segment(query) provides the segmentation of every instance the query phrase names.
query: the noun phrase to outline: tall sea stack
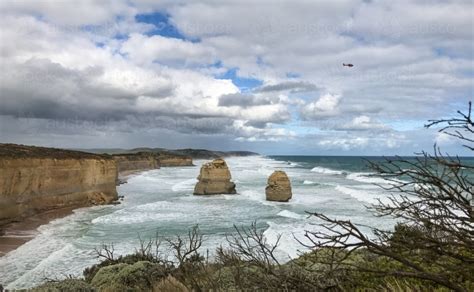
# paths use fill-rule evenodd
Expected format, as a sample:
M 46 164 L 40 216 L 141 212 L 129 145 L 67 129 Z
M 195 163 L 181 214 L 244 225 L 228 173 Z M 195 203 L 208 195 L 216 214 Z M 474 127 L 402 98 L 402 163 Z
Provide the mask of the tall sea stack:
M 194 191 L 194 195 L 203 195 L 226 194 L 236 194 L 235 184 L 229 180 L 231 180 L 231 174 L 226 163 L 223 159 L 216 159 L 211 162 L 205 164 L 201 168 L 200 173 L 198 177 L 198 182 L 195 187 Z
M 287 175 L 284 171 L 275 171 L 268 179 L 266 190 L 266 200 L 270 201 L 287 202 L 292 198 L 292 194 L 291 185 L 290 181 Z

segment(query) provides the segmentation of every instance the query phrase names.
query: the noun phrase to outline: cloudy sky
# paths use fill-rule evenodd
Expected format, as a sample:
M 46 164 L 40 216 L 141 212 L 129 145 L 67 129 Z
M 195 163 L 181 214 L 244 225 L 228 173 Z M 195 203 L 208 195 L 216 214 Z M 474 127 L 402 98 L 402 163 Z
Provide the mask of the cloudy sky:
M 177 148 L 190 147 L 229 150 L 247 149 L 267 154 L 375 155 L 384 154 L 411 154 L 438 143 L 445 151 L 463 153 L 448 137 L 422 127 L 428 119 L 450 116 L 458 109 L 466 108 L 474 89 L 473 38 L 474 5 L 472 0 L 410 0 L 388 1 L 367 0 L 289 1 L 187 1 L 117 0 L 77 1 L 55 0 L 19 1 L 5 0 L 0 2 L 0 141 L 49 146 L 79 148 L 134 147 L 143 146 Z M 341 63 L 353 63 L 354 67 L 343 67 Z

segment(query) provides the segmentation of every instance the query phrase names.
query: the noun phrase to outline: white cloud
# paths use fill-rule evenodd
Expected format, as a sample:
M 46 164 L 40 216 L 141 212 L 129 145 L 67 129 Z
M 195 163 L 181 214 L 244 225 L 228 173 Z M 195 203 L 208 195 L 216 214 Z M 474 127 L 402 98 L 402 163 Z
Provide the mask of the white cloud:
M 182 40 L 181 39 L 169 38 L 157 35 L 149 37 L 144 35 L 134 33 L 130 35 L 129 39 L 122 44 L 121 48 L 121 52 L 128 55 L 132 61 L 140 65 L 148 65 L 154 62 L 158 62 L 166 64 L 176 65 L 175 64 L 186 66 L 200 64 L 208 64 L 216 62 L 214 48 L 206 47 L 198 43 L 194 43 Z
M 276 142 L 279 141 L 292 139 L 296 137 L 296 134 L 292 131 L 282 128 L 258 128 L 248 125 L 248 121 L 242 120 L 234 120 L 233 127 L 235 132 L 237 136 L 236 141 L 248 141 L 252 142 L 261 141 L 272 141 Z
M 230 131 L 235 138 L 247 141 L 262 141 L 290 135 L 306 144 L 303 133 L 291 131 L 302 124 L 317 131 L 325 131 L 326 135 L 313 145 L 329 149 L 368 149 L 375 143 L 392 150 L 411 139 L 413 148 L 422 143 L 419 135 L 405 137 L 388 126 L 392 120 L 424 120 L 437 117 L 471 99 L 474 86 L 472 56 L 474 34 L 473 30 L 472 1 L 427 1 L 405 0 L 388 2 L 355 0 L 278 2 L 270 4 L 266 1 L 162 1 L 138 0 L 137 1 L 43 1 L 1 1 L 0 59 L 2 66 L 0 89 L 0 109 L 3 114 L 55 120 L 70 116 L 87 121 L 107 120 L 126 121 L 129 126 L 116 127 L 139 129 L 157 127 L 189 133 Z M 135 16 L 141 13 L 152 13 L 160 11 L 187 39 L 179 39 L 150 34 L 154 25 L 137 22 Z M 216 79 L 230 68 L 235 68 L 238 76 L 260 79 L 264 85 L 253 92 L 243 90 L 228 80 Z M 247 96 L 239 100 L 221 101 L 222 96 Z M 355 63 L 353 68 L 341 67 L 346 62 Z M 443 136 L 435 140 L 444 143 Z M 218 61 L 220 66 L 211 66 Z
M 301 112 L 303 117 L 307 119 L 316 119 L 325 118 L 338 115 L 339 111 L 338 110 L 338 106 L 341 99 L 341 95 L 335 94 L 326 93 L 320 97 L 316 100 L 307 104 L 303 107 Z
M 38 117 L 48 119 L 62 119 L 72 116 L 78 119 L 92 120 L 101 119 L 128 119 L 131 124 L 134 115 L 153 115 L 192 118 L 214 117 L 224 119 L 244 119 L 250 123 L 260 124 L 259 135 L 264 136 L 263 132 L 273 130 L 264 124 L 283 122 L 290 118 L 287 108 L 276 97 L 271 103 L 229 108 L 219 106 L 219 99 L 222 95 L 239 93 L 239 89 L 229 80 L 219 79 L 196 70 L 180 66 L 176 68 L 168 65 L 176 62 L 186 65 L 194 63 L 213 62 L 212 52 L 199 44 L 157 36 L 149 37 L 139 34 L 131 34 L 130 38 L 117 46 L 118 51 L 107 45 L 98 48 L 88 34 L 70 34 L 44 21 L 27 16 L 16 17 L 8 16 L 1 21 L 4 26 L 19 28 L 8 32 L 2 43 L 2 62 L 4 69 L 1 73 L 1 114 Z M 201 125 L 204 132 L 209 126 L 196 121 L 195 126 Z M 186 131 L 183 123 L 177 130 Z M 155 61 L 164 62 L 169 64 L 156 64 Z M 195 131 L 200 129 L 188 124 Z M 159 122 L 155 122 L 155 126 L 160 127 Z M 128 54 L 125 58 L 122 53 Z
M 361 115 L 356 117 L 355 117 L 348 123 L 344 124 L 341 126 L 336 126 L 335 128 L 336 130 L 359 131 L 387 131 L 391 128 L 377 121 L 373 121 L 371 117 L 365 115 Z
M 454 138 L 451 136 L 442 132 L 438 132 L 435 136 L 434 141 L 435 142 L 437 146 L 443 146 L 450 145 L 454 143 L 455 143 L 455 138 Z
M 114 21 L 117 15 L 127 16 L 134 13 L 134 9 L 127 4 L 126 1 L 118 0 L 119 1 L 107 0 L 96 1 L 94 0 L 72 1 L 57 1 L 53 0 L 29 1 L 14 1 L 9 0 L 0 2 L 0 9 L 3 13 L 24 14 L 22 13 L 34 14 L 38 14 L 42 16 L 47 20 L 55 24 L 67 26 L 94 25 L 102 24 Z
M 392 132 L 393 133 L 372 134 L 374 133 L 366 134 L 359 133 L 356 135 L 352 134 L 340 135 L 330 135 L 321 137 L 315 136 L 316 144 L 324 149 L 340 150 L 347 151 L 351 150 L 352 151 L 370 150 L 379 152 L 384 149 L 397 149 L 408 142 L 406 137 L 404 134 Z

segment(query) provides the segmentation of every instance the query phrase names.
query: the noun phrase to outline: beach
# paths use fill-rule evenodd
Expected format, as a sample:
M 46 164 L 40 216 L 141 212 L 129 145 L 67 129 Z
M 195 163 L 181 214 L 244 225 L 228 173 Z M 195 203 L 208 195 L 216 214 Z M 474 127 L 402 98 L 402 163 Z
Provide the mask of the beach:
M 0 241 L 0 257 L 17 248 L 32 239 L 38 234 L 37 229 L 39 227 L 46 224 L 55 219 L 61 218 L 71 214 L 76 207 L 67 207 L 65 208 L 60 208 L 46 211 L 26 218 L 21 221 L 7 224 L 1 228 Z

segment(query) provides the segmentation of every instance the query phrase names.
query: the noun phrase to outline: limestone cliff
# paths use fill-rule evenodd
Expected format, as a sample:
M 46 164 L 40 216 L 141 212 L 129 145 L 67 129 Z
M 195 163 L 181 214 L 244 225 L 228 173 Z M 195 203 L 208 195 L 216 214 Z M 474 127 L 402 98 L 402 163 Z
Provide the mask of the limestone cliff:
M 160 168 L 160 162 L 155 154 L 147 152 L 138 152 L 140 153 L 128 154 L 121 154 L 113 155 L 114 160 L 116 161 L 119 174 L 124 174 L 137 171 L 142 171 L 147 170 L 156 169 Z
M 160 153 L 158 157 L 161 166 L 164 167 L 168 167 L 187 166 L 194 166 L 192 158 L 189 156 L 172 154 L 168 154 Z
M 292 197 L 291 183 L 287 175 L 284 171 L 274 171 L 268 179 L 266 190 L 266 199 L 269 201 L 274 201 L 285 202 L 289 201 Z
M 84 206 L 109 203 L 117 199 L 116 185 L 117 175 L 116 163 L 112 157 L 105 155 L 97 155 L 76 151 L 8 144 L 0 144 L 0 225 L 6 223 L 47 210 L 73 206 Z
M 205 164 L 201 168 L 200 173 L 198 177 L 198 182 L 195 187 L 194 192 L 195 195 L 202 195 L 225 194 L 236 194 L 235 184 L 230 181 L 231 175 L 226 163 L 223 159 L 216 159 L 211 162 Z

